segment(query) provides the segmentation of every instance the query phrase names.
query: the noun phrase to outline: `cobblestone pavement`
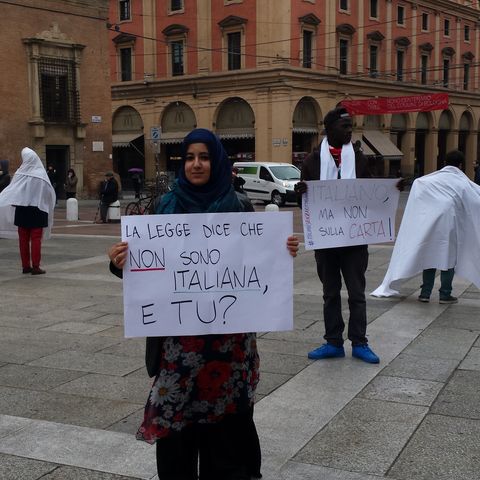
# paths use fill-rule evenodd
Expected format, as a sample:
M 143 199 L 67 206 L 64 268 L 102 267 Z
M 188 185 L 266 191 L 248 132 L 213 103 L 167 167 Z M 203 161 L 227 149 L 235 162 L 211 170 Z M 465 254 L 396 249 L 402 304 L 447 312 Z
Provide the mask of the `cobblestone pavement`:
M 429 304 L 418 303 L 419 277 L 408 280 L 400 286 L 402 298 L 368 299 L 369 342 L 382 359 L 380 365 L 369 365 L 352 358 L 348 346 L 346 358 L 313 362 L 307 359 L 307 351 L 323 343 L 322 298 L 312 253 L 303 251 L 295 261 L 294 302 L 294 331 L 260 333 L 261 376 L 255 413 L 263 451 L 263 475 L 266 480 L 288 479 L 313 480 L 377 480 L 381 478 L 404 480 L 480 480 L 480 355 L 479 290 L 455 277 L 453 293 L 461 298 L 457 305 L 440 305 L 435 295 Z M 144 339 L 125 339 L 122 333 L 122 282 L 108 273 L 106 250 L 119 236 L 119 224 L 94 225 L 97 203 L 92 201 L 80 201 L 80 221 L 65 222 L 65 206 L 59 203 L 52 239 L 44 243 L 42 265 L 48 272 L 44 276 L 21 275 L 17 241 L 0 240 L 0 290 L 2 294 L 0 317 L 0 480 L 73 479 L 112 480 L 156 478 L 154 448 L 133 438 L 140 421 L 150 382 L 143 367 Z M 371 246 L 366 291 L 372 291 L 382 280 L 392 251 L 392 245 Z M 294 206 L 294 231 L 301 233 L 299 212 Z M 407 194 L 402 194 L 400 216 Z

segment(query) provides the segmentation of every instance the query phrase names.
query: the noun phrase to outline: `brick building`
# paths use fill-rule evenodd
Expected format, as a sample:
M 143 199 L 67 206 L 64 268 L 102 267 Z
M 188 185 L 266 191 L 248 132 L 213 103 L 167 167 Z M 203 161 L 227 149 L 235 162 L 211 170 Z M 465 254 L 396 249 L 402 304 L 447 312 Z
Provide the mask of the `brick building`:
M 446 150 L 459 147 L 467 156 L 466 172 L 471 175 L 478 156 L 478 128 L 480 120 L 479 72 L 480 44 L 479 2 L 443 0 L 159 0 L 110 0 L 110 53 L 113 111 L 113 156 L 115 169 L 124 177 L 129 167 L 145 168 L 147 177 L 155 175 L 155 148 L 160 148 L 160 169 L 178 170 L 179 146 L 184 135 L 195 126 L 210 128 L 220 136 L 232 160 L 250 158 L 265 161 L 297 162 L 318 143 L 324 114 L 342 100 L 448 92 L 450 101 L 449 108 L 442 111 L 356 116 L 354 137 L 362 141 L 363 149 L 380 164 L 387 175 L 419 175 L 433 171 L 442 165 Z M 151 129 L 154 125 L 162 128 L 160 142 L 151 142 Z
M 0 158 L 9 158 L 12 172 L 20 165 L 20 151 L 25 145 L 35 149 L 43 161 L 56 167 L 59 185 L 63 185 L 67 168 L 74 168 L 79 179 L 78 190 L 80 195 L 96 195 L 99 180 L 106 170 L 112 169 L 111 150 L 111 117 L 110 74 L 108 62 L 108 32 L 105 26 L 108 13 L 108 0 L 15 0 L 0 4 L 2 27 L 0 32 L 2 75 L 0 86 Z

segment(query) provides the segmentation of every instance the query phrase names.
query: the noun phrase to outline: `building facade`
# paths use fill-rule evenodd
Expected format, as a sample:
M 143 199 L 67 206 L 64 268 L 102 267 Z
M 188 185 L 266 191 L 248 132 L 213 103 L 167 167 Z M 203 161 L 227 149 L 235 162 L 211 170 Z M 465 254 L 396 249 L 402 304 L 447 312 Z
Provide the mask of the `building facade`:
M 68 169 L 73 167 L 78 177 L 78 196 L 96 195 L 99 181 L 105 172 L 112 169 L 111 150 L 111 127 L 110 69 L 107 61 L 109 40 L 106 24 L 109 4 L 107 0 L 18 0 L 0 4 L 0 12 L 3 24 L 0 33 L 2 68 L 0 120 L 0 157 L 10 160 L 12 173 L 21 162 L 20 155 L 21 149 L 26 146 L 32 147 L 46 164 L 52 164 L 57 171 L 58 195 L 63 196 L 62 186 Z
M 426 112 L 356 116 L 354 120 L 354 138 L 361 141 L 364 151 L 380 164 L 385 175 L 419 176 L 441 167 L 447 150 L 458 148 L 465 152 L 467 159 L 466 172 L 471 176 L 479 154 L 478 131 L 480 119 L 479 71 L 480 45 L 479 2 L 438 0 L 110 0 L 110 56 L 113 110 L 113 156 L 115 169 L 124 177 L 130 167 L 146 168 L 146 177 L 153 177 L 156 170 L 178 171 L 181 138 L 194 127 L 210 128 L 220 136 L 232 161 L 243 159 L 300 163 L 305 154 L 319 144 L 324 114 L 343 100 L 441 93 L 449 93 L 449 109 Z

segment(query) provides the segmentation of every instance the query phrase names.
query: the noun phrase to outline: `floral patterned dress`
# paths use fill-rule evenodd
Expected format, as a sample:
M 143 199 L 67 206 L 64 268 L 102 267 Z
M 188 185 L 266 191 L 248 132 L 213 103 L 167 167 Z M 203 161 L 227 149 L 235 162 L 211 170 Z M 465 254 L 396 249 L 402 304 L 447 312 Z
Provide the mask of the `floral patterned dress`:
M 242 334 L 208 335 L 202 336 L 167 337 L 163 341 L 159 373 L 155 378 L 145 409 L 144 420 L 137 433 L 137 439 L 152 443 L 174 432 L 178 432 L 191 423 L 212 423 L 220 421 L 226 414 L 245 412 L 253 404 L 255 390 L 259 380 L 259 359 L 256 344 L 256 335 L 252 333 Z

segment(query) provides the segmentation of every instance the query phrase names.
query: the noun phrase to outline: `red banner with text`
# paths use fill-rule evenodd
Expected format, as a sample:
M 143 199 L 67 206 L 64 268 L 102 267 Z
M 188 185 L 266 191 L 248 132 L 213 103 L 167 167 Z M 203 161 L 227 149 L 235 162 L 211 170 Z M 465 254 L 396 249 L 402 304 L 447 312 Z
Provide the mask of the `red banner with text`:
M 411 112 L 417 112 L 448 109 L 449 101 L 449 96 L 444 92 L 439 94 L 431 94 L 411 96 L 393 97 L 392 98 L 382 97 L 363 100 L 346 100 L 341 102 L 341 105 L 345 107 L 351 115 L 358 114 L 364 115 L 387 114 Z

